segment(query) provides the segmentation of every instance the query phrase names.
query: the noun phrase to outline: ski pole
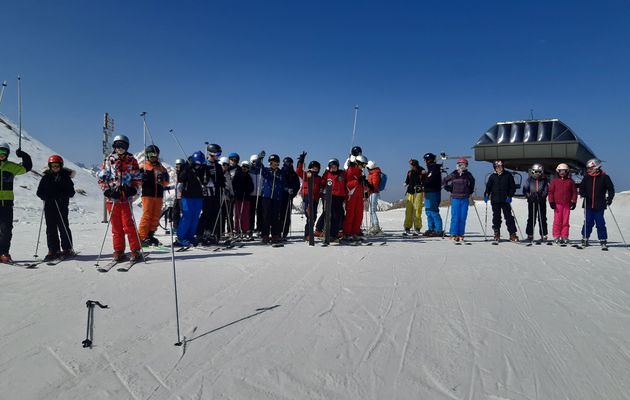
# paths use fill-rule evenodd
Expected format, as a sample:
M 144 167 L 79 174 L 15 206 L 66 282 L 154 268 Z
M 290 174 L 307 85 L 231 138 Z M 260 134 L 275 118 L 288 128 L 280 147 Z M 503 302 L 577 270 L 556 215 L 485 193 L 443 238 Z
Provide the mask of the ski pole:
M 357 117 L 359 106 L 357 105 L 355 105 L 354 110 L 353 126 L 352 135 L 352 142 L 351 147 L 354 147 L 355 139 L 356 127 L 357 121 Z
M 538 214 L 537 214 L 539 226 L 539 233 L 541 237 L 541 241 L 544 240 L 544 232 L 542 220 L 541 210 L 541 206 L 539 202 L 538 201 L 536 202 L 537 206 L 537 210 Z
M 611 215 L 612 216 L 616 226 L 622 238 L 623 242 L 626 247 L 626 248 L 630 250 L 621 230 L 618 223 L 612 210 L 611 205 L 610 206 L 609 204 L 608 209 Z
M 95 266 L 99 266 L 99 264 L 103 249 L 104 245 L 111 222 L 111 218 L 113 214 L 114 208 L 115 207 L 117 202 L 116 201 L 112 201 L 112 206 L 108 216 L 106 229 L 102 242 L 97 260 Z
M 488 204 L 489 203 L 485 202 L 485 218 L 484 233 L 484 235 L 486 231 L 487 233 L 488 216 Z M 485 236 L 484 238 L 484 242 L 486 240 Z
M 64 229 L 64 231 L 72 249 L 74 249 L 73 242 L 68 229 L 65 222 L 59 207 L 57 200 L 55 199 L 54 201 L 58 212 L 59 214 L 60 220 Z
M 175 141 L 182 153 L 186 162 L 190 164 L 190 163 L 188 160 L 188 156 L 181 145 L 181 144 L 177 138 L 177 137 L 175 134 L 173 129 L 170 129 L 169 131 L 172 135 Z
M 142 255 L 145 265 L 147 262 L 142 246 L 139 235 L 133 209 L 133 201 L 127 200 L 127 204 L 129 205 L 130 211 L 130 212 L 134 226 L 134 228 L 138 242 L 140 245 L 140 251 Z
M 19 121 L 19 140 L 18 149 L 21 149 L 22 131 L 22 107 L 21 86 L 21 78 L 18 74 L 17 81 L 18 79 L 18 101 Z
M 284 220 L 283 222 L 282 229 L 282 233 L 284 237 L 284 233 L 287 221 L 287 216 L 289 213 L 289 209 L 292 201 L 290 196 L 289 194 L 289 198 L 287 200 L 287 206 L 285 210 Z M 288 234 L 287 235 L 288 237 Z
M 170 222 L 171 252 L 171 256 L 173 272 L 174 293 L 175 297 L 176 322 L 177 330 L 177 342 L 173 345 L 178 346 L 182 346 L 182 342 L 180 338 L 180 323 L 179 319 L 178 296 L 176 274 L 175 251 L 174 247 L 173 223 L 171 218 Z
M 34 257 L 37 258 L 38 258 L 38 249 L 40 241 L 41 232 L 42 224 L 43 224 L 44 210 L 45 201 L 44 200 L 42 207 L 42 208 L 39 227 L 37 240 L 35 252 Z
M 0 105 L 1 105 L 4 92 L 7 85 L 7 81 L 5 80 L 2 85 L 2 89 L 0 91 Z
M 484 241 L 487 241 L 487 236 L 486 231 L 483 225 L 481 220 L 480 215 L 476 206 L 476 203 L 473 198 L 473 206 L 474 208 L 480 224 L 481 229 L 482 228 L 484 236 Z
M 519 234 L 522 240 L 523 237 L 521 229 L 515 214 L 513 208 L 509 202 L 508 204 L 510 208 L 511 214 L 514 219 L 516 225 L 518 229 Z
M 445 222 L 443 228 L 442 235 L 442 239 L 444 239 L 446 233 L 446 229 L 448 225 L 448 221 L 450 212 L 450 208 L 452 200 L 452 198 L 453 197 L 449 196 L 449 202 L 447 206 L 447 210 Z M 438 206 L 439 208 L 439 205 Z M 450 229 L 449 230 L 450 232 Z

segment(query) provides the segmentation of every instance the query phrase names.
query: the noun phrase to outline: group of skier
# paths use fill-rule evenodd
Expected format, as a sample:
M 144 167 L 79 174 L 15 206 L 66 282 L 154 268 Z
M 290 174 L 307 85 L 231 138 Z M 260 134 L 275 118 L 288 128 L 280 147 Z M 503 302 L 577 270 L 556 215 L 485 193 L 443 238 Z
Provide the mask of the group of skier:
M 111 153 L 104 160 L 97 178 L 105 196 L 112 234 L 114 261 L 126 260 L 125 247 L 128 240 L 131 261 L 143 260 L 142 247 L 161 245 L 155 236 L 164 207 L 164 190 L 175 189 L 174 201 L 167 214 L 178 236 L 173 245 L 183 247 L 216 244 L 223 240 L 252 240 L 257 234 L 264 244 L 282 245 L 290 230 L 290 216 L 295 197 L 300 195 L 307 220 L 304 229 L 304 240 L 310 240 L 310 233 L 321 238 L 327 228 L 331 241 L 361 241 L 365 203 L 370 208 L 370 221 L 366 234 L 375 235 L 382 232 L 377 215 L 379 196 L 387 178 L 373 160 L 368 161 L 359 146 L 354 146 L 342 169 L 338 159 L 330 159 L 320 177 L 321 164 L 314 159 L 306 165 L 306 151 L 300 153 L 295 170 L 292 157 L 281 158 L 272 153 L 264 166 L 265 151 L 242 161 L 236 152 L 223 157 L 219 144 L 207 144 L 207 152 L 196 151 L 187 159 L 178 159 L 175 163 L 177 182 L 171 186 L 169 173 L 159 159 L 160 149 L 152 144 L 144 149 L 145 159 L 141 166 L 129 150 L 129 138 L 119 134 L 113 140 Z M 613 181 L 603 172 L 600 160 L 593 159 L 587 162 L 587 173 L 579 186 L 571 179 L 569 166 L 563 162 L 557 166 L 555 179 L 548 179 L 541 164 L 532 165 L 522 190 L 528 204 L 527 241 L 534 241 L 534 229 L 537 224 L 541 241 L 548 241 L 547 204 L 554 210 L 553 235 L 555 244 L 568 244 L 570 211 L 576 208 L 578 192 L 583 199 L 584 218 L 582 246 L 586 246 L 595 224 L 601 245 L 606 249 L 607 239 L 604 211 L 612 202 L 614 195 Z M 406 177 L 406 208 L 403 235 L 446 236 L 439 210 L 442 188 L 449 192 L 451 219 L 449 235 L 455 242 L 463 242 L 469 203 L 475 187 L 475 180 L 469 170 L 466 158 L 457 159 L 456 170 L 442 178 L 442 165 L 437 163 L 435 153 L 426 153 L 423 157 L 426 169 L 415 159 L 411 159 Z M 38 187 L 37 196 L 43 200 L 48 250 L 45 261 L 74 255 L 72 236 L 68 220 L 69 199 L 74 196 L 73 171 L 64 167 L 62 156 L 51 155 Z M 518 241 L 516 220 L 511 203 L 517 189 L 513 174 L 505 170 L 502 160 L 497 160 L 485 186 L 484 201 L 491 204 L 494 239 L 498 243 L 503 216 L 511 241 Z M 32 169 L 31 157 L 20 149 L 15 154 L 22 159 L 21 165 L 8 160 L 10 145 L 0 143 L 0 262 L 12 262 L 9 250 L 12 233 L 13 195 L 13 178 Z M 137 226 L 131 203 L 140 190 L 142 198 L 142 216 Z M 330 203 L 318 219 L 317 208 L 327 190 Z M 423 234 L 421 213 L 424 206 L 428 227 Z

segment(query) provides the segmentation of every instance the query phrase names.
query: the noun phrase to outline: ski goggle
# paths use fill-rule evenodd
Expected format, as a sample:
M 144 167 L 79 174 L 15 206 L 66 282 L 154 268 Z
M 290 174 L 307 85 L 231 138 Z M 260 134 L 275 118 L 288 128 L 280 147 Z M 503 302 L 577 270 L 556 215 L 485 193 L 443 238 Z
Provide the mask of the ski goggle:
M 209 152 L 208 155 L 211 156 L 216 157 L 220 157 L 222 153 L 220 152 L 215 153 L 211 152 Z
M 62 164 L 58 163 L 50 163 L 49 166 L 51 168 L 61 168 L 62 166 Z
M 129 146 L 128 143 L 123 142 L 121 141 L 117 141 L 112 144 L 112 147 L 115 149 L 121 149 L 128 150 Z
M 9 154 L 9 150 L 5 148 L 0 148 L 0 155 L 7 155 Z
M 558 169 L 557 172 L 559 173 L 563 173 L 561 172 L 567 173 L 568 171 L 568 169 Z
M 465 163 L 458 163 L 456 164 L 457 168 L 466 168 L 469 166 Z
M 542 174 L 542 171 L 538 170 L 533 170 L 532 173 L 534 174 L 538 174 L 536 175 L 541 174 Z
M 234 157 L 232 157 L 227 160 L 234 162 L 238 162 L 238 159 Z
M 157 153 L 155 152 L 147 152 L 146 154 L 148 158 L 157 157 Z

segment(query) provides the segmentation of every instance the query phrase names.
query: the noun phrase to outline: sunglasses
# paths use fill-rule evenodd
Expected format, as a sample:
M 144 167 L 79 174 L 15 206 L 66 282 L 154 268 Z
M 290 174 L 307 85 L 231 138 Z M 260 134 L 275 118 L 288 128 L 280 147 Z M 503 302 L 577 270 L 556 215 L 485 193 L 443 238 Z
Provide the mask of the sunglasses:
M 50 168 L 61 168 L 62 165 L 59 163 L 52 163 L 48 166 L 50 166 Z

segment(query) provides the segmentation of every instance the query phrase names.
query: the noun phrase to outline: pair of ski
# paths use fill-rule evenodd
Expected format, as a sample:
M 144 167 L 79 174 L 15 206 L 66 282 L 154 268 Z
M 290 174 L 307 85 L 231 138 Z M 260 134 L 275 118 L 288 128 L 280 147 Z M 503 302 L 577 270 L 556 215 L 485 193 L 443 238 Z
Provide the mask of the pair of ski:
M 36 269 L 40 265 L 44 263 L 49 266 L 54 266 L 62 262 L 70 259 L 74 257 L 80 253 L 76 252 L 70 255 L 63 256 L 53 259 L 47 260 L 41 259 L 43 260 L 37 260 L 29 262 L 11 262 L 7 264 L 11 265 L 28 269 Z
M 583 249 L 591 247 L 595 247 L 596 246 L 591 246 L 590 244 L 585 246 L 580 243 L 576 244 L 574 244 L 570 246 L 579 250 L 583 250 Z M 602 251 L 607 251 L 609 250 L 607 245 L 600 245 Z
M 553 242 L 547 240 L 541 239 L 536 241 L 535 240 L 531 240 L 527 242 L 526 247 L 530 247 L 534 244 L 538 245 L 542 245 L 544 243 L 549 246 L 553 246 Z
M 104 273 L 109 272 L 112 268 L 117 267 L 116 270 L 120 272 L 127 272 L 136 264 L 144 261 L 141 259 L 132 260 L 128 259 L 123 261 L 113 260 L 108 263 L 104 265 L 96 265 L 97 271 Z M 148 258 L 148 253 L 144 253 L 144 259 L 147 260 Z

